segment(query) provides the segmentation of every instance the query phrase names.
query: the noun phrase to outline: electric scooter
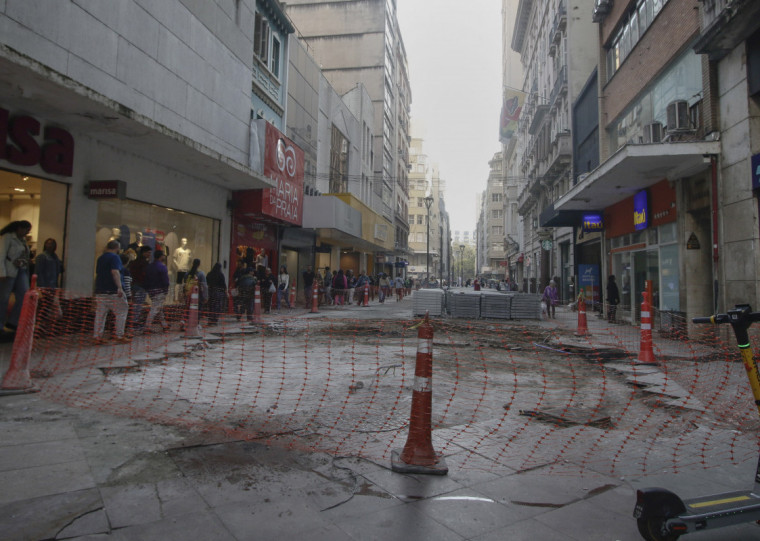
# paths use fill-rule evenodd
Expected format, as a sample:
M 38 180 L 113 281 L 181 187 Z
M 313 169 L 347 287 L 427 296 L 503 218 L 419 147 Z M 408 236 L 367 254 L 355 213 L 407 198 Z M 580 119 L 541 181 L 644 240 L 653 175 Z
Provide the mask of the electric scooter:
M 753 488 L 749 490 L 724 493 L 683 500 L 674 493 L 662 488 L 646 488 L 637 491 L 637 500 L 633 515 L 637 520 L 638 529 L 643 538 L 649 541 L 674 541 L 684 534 L 760 520 L 760 460 L 759 458 Z M 733 329 L 759 413 L 760 413 L 760 377 L 749 340 L 748 330 L 752 323 L 760 320 L 760 312 L 752 312 L 750 305 L 736 305 L 734 309 L 729 310 L 727 314 L 719 314 L 709 317 L 694 318 L 692 322 L 719 324 L 730 323 Z

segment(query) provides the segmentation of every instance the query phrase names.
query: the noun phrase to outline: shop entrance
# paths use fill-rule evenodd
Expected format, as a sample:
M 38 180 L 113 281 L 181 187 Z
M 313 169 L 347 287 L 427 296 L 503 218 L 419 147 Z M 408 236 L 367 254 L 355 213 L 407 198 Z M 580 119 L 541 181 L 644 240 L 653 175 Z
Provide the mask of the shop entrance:
M 49 238 L 55 239 L 57 246 L 57 255 L 64 261 L 65 249 L 67 206 L 69 185 L 36 177 L 4 170 L 0 170 L 0 228 L 13 221 L 26 220 L 33 225 L 27 241 L 33 257 L 43 249 L 44 241 Z

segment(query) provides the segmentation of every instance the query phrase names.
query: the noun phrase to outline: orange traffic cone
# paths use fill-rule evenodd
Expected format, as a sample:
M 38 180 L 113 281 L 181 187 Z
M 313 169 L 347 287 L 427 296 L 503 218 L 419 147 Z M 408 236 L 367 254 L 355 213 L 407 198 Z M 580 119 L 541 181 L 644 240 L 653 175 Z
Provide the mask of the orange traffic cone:
M 35 329 L 37 308 L 39 301 L 40 293 L 36 286 L 36 275 L 33 275 L 30 289 L 24 295 L 22 307 L 17 328 L 17 332 L 13 344 L 9 368 L 2 380 L 0 387 L 0 396 L 4 395 L 39 392 L 39 388 L 34 385 L 31 379 L 29 367 Z
M 581 293 L 578 298 L 578 327 L 575 336 L 589 336 L 590 334 L 588 329 L 585 303 L 583 293 Z
M 637 361 L 643 364 L 656 364 L 656 361 L 653 350 L 652 327 L 652 318 L 651 307 L 649 301 L 649 293 L 646 291 L 642 293 L 643 299 L 641 305 L 641 323 L 640 352 Z
M 363 306 L 368 307 L 369 305 L 369 284 L 365 282 L 364 289 L 364 299 Z
M 262 323 L 261 301 L 261 297 L 260 286 L 256 283 L 254 291 L 254 304 L 253 323 L 259 324 Z
M 391 460 L 392 470 L 397 472 L 444 475 L 449 471 L 443 458 L 435 453 L 432 444 L 431 422 L 432 408 L 432 358 L 433 328 L 429 321 L 429 315 L 426 313 L 424 322 L 420 325 L 418 333 L 418 344 L 412 402 L 408 438 L 402 451 L 392 450 Z
M 311 313 L 318 313 L 318 285 L 315 280 L 315 282 L 313 285 L 313 299 Z
M 190 297 L 190 302 L 188 310 L 188 319 L 185 331 L 185 338 L 193 338 L 201 336 L 198 308 L 199 301 L 198 286 L 193 286 Z

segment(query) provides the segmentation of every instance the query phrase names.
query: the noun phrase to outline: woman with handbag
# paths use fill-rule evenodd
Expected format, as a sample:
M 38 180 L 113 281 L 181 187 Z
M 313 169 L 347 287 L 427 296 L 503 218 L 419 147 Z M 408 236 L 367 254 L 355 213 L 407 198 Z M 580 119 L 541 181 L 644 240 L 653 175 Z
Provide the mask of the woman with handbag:
M 277 281 L 276 277 L 272 274 L 271 268 L 266 267 L 263 277 L 260 283 L 262 299 L 262 305 L 264 313 L 270 313 L 270 308 L 272 307 L 273 301 L 276 302 Z
M 288 308 L 292 308 L 289 301 L 288 295 L 289 281 L 289 277 L 286 266 L 282 265 L 280 268 L 279 281 L 277 289 L 277 298 L 278 308 L 282 308 L 283 299 Z
M 29 274 L 28 270 L 30 259 L 30 251 L 25 238 L 31 231 L 31 223 L 25 220 L 11 222 L 0 230 L 0 256 L 3 262 L 0 266 L 0 335 L 5 334 L 4 328 L 6 324 L 14 333 L 18 322 L 24 297 L 29 287 Z M 6 316 L 11 294 L 14 294 L 15 302 L 11 314 Z

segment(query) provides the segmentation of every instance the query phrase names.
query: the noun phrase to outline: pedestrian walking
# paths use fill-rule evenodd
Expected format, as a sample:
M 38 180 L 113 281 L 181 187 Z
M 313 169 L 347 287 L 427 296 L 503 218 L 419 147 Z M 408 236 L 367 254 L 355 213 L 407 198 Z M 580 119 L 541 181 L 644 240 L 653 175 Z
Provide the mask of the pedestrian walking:
M 286 303 L 288 308 L 292 308 L 289 299 L 289 286 L 290 280 L 286 265 L 281 265 L 278 279 L 277 296 L 278 309 L 282 308 L 283 301 Z
M 312 265 L 308 265 L 302 273 L 303 283 L 304 299 L 306 308 L 310 308 L 312 303 L 313 295 L 313 290 L 315 275 Z
M 145 289 L 151 300 L 151 306 L 145 324 L 140 331 L 145 332 L 149 332 L 154 319 L 157 315 L 160 317 L 159 321 L 164 332 L 168 331 L 171 325 L 167 322 L 163 309 L 169 289 L 169 279 L 168 270 L 166 264 L 166 253 L 162 250 L 156 250 L 154 253 L 154 260 L 146 267 L 145 274 Z
M 209 325 L 213 326 L 217 324 L 220 317 L 225 311 L 225 303 L 227 300 L 227 293 L 226 280 L 223 272 L 221 263 L 217 262 L 213 267 L 206 277 L 208 292 L 208 307 L 207 314 Z
M 616 280 L 614 275 L 609 275 L 606 287 L 607 299 L 607 307 L 608 323 L 616 323 L 616 316 L 617 306 L 620 301 L 620 295 Z
M 543 293 L 542 301 L 546 303 L 547 311 L 547 316 L 551 318 L 556 318 L 556 312 L 555 314 L 556 306 L 559 301 L 557 288 L 554 280 L 550 280 Z
M 122 275 L 123 265 L 118 253 L 121 249 L 120 243 L 116 240 L 111 240 L 106 244 L 106 249 L 96 262 L 95 301 L 96 307 L 93 334 L 94 341 L 99 344 L 104 342 L 103 334 L 108 313 L 112 312 L 115 317 L 115 324 L 114 331 L 116 340 L 122 342 L 129 342 L 129 337 L 125 336 L 125 328 L 129 307 L 126 295 L 123 286 L 123 279 Z
M 30 251 L 25 238 L 31 231 L 31 223 L 25 220 L 20 221 L 13 221 L 0 230 L 0 257 L 3 262 L 0 266 L 0 334 L 8 334 L 15 332 L 18 322 L 24 297 L 29 287 L 29 275 Z M 7 314 L 11 293 L 16 299 L 10 315 Z M 5 326 L 11 329 L 10 333 L 6 333 Z

